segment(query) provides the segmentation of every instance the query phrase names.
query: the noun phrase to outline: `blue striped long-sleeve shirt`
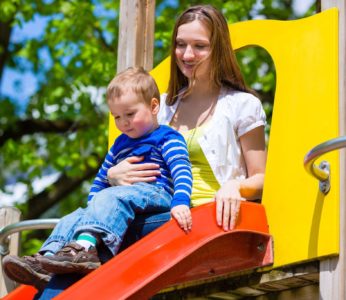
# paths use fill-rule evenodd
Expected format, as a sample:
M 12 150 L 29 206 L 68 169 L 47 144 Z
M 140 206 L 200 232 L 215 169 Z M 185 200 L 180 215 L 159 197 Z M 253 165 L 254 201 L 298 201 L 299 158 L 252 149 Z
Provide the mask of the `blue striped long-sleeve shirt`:
M 161 186 L 172 195 L 172 200 L 171 207 L 183 204 L 190 206 L 190 199 L 192 187 L 192 179 L 191 166 L 185 141 L 182 135 L 168 126 L 160 125 L 156 130 L 142 137 L 134 139 L 122 134 L 117 138 L 106 156 L 104 161 L 91 187 L 88 200 L 91 200 L 94 195 L 101 190 L 110 186 L 107 177 L 107 172 L 109 168 L 116 165 L 121 161 L 130 156 L 144 156 L 144 160 L 139 163 L 149 162 L 159 164 L 161 175 L 157 177 L 156 184 Z

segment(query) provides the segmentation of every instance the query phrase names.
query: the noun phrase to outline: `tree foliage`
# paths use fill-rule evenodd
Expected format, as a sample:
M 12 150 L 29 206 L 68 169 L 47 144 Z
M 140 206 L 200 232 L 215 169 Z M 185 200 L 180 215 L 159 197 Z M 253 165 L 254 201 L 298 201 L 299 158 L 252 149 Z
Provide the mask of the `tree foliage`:
M 9 194 L 8 184 L 21 181 L 27 188 L 25 198 L 18 204 L 25 218 L 37 218 L 45 216 L 60 216 L 85 203 L 89 186 L 107 150 L 107 137 L 108 117 L 103 95 L 105 87 L 116 71 L 119 10 L 119 0 L 2 0 L 0 8 L 0 82 L 6 68 L 22 72 L 31 72 L 37 79 L 39 85 L 22 112 L 18 104 L 23 99 L 15 99 L 5 96 L 0 90 L 0 169 L 0 190 Z M 271 112 L 271 105 L 275 90 L 275 69 L 269 55 L 262 49 L 250 48 L 240 51 L 237 55 L 243 73 L 249 85 L 256 89 L 263 99 L 269 117 Z M 214 0 L 211 4 L 222 10 L 229 22 L 237 22 L 257 17 L 284 20 L 297 18 L 292 8 L 292 1 L 263 0 L 262 5 L 258 5 L 256 0 Z M 154 60 L 156 64 L 169 54 L 171 34 L 176 16 L 190 5 L 211 2 L 202 0 L 190 0 L 170 1 L 156 0 L 155 55 Z M 27 26 L 28 22 L 39 19 L 43 21 L 42 34 L 37 37 L 17 39 L 13 36 L 14 28 Z M 37 191 L 32 184 L 37 179 L 48 174 L 56 174 L 55 181 L 42 191 Z M 306 15 L 314 13 L 314 4 Z

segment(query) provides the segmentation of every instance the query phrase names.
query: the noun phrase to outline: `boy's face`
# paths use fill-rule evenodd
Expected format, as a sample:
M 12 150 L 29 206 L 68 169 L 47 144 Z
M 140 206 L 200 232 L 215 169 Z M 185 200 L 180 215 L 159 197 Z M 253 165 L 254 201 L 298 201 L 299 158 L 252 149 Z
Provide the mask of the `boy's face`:
M 157 114 L 159 110 L 159 103 L 157 99 L 153 98 L 151 101 L 151 105 L 146 104 L 142 98 L 142 96 L 137 94 L 132 91 L 129 91 L 123 95 L 109 102 L 109 109 L 115 120 L 116 125 L 119 130 L 131 138 L 138 138 L 156 129 L 158 125 L 157 120 Z

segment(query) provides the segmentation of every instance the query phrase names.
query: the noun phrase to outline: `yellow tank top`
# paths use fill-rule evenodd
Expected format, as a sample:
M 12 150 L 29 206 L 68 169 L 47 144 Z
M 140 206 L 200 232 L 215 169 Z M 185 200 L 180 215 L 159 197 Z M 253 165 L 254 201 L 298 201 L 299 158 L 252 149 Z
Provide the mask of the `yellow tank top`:
M 220 187 L 204 154 L 198 142 L 198 138 L 203 134 L 203 131 L 208 124 L 201 126 L 196 128 L 182 133 L 186 141 L 192 167 L 193 183 L 191 199 L 191 203 L 192 207 L 200 205 L 214 200 L 214 196 L 216 192 Z

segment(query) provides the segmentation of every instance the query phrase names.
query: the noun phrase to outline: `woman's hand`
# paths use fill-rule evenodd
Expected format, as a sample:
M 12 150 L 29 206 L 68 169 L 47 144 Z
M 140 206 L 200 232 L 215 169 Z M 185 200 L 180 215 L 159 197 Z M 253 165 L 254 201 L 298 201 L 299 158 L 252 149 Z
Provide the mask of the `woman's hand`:
M 225 231 L 234 229 L 240 209 L 240 205 L 241 201 L 247 200 L 241 196 L 240 191 L 240 185 L 239 181 L 235 180 L 230 180 L 223 185 L 218 191 L 215 196 L 216 206 L 216 213 L 217 225 L 222 226 Z
M 187 233 L 190 231 L 191 231 L 192 225 L 192 218 L 190 208 L 186 205 L 177 205 L 171 209 L 171 213 L 172 215 L 176 220 L 182 229 Z
M 137 164 L 145 158 L 142 156 L 140 157 L 129 157 L 125 159 L 118 164 L 112 167 L 108 170 L 107 175 L 110 185 L 114 186 L 117 185 L 130 185 L 134 183 L 141 182 L 151 182 L 156 180 L 156 176 L 160 176 L 159 165 L 157 164 L 151 163 Z
M 222 226 L 225 231 L 234 229 L 236 223 L 240 208 L 241 201 L 260 199 L 262 194 L 266 161 L 264 130 L 264 126 L 259 126 L 240 137 L 240 141 L 243 154 L 247 169 L 248 178 L 241 181 L 235 180 L 229 180 L 223 185 L 215 195 L 216 207 L 216 213 L 217 225 Z

